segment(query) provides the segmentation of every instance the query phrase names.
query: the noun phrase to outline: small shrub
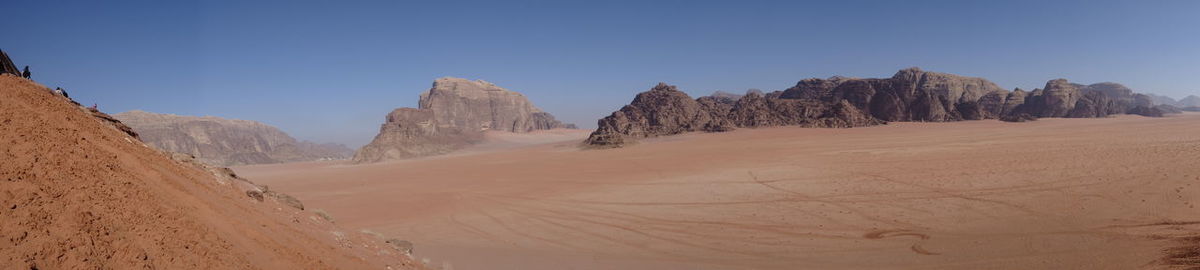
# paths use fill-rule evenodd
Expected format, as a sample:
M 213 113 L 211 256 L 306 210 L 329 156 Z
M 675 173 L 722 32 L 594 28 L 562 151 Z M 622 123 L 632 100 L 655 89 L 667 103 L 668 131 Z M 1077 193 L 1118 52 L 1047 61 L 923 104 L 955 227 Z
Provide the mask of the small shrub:
M 384 235 L 380 233 L 376 232 L 367 229 L 364 229 L 360 230 L 360 232 L 365 234 L 373 236 L 379 239 L 383 239 L 384 237 Z
M 327 221 L 331 223 L 335 222 L 334 218 L 325 211 L 321 209 L 315 209 L 314 212 L 316 215 Z

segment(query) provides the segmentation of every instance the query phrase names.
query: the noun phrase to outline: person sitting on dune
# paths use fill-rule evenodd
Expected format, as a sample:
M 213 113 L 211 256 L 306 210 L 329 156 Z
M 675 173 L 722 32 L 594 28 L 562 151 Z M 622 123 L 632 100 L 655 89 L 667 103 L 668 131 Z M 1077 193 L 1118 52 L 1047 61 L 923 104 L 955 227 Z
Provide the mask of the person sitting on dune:
M 28 65 L 24 67 L 24 72 L 23 70 L 22 77 L 28 79 L 31 77 L 31 73 L 29 69 L 29 67 Z

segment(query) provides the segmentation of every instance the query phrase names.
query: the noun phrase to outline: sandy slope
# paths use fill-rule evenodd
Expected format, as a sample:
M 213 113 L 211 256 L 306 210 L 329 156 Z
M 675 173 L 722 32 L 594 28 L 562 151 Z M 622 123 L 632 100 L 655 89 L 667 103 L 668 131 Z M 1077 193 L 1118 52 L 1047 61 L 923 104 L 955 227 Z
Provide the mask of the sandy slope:
M 1200 195 L 1200 113 L 1160 118 L 1129 116 L 1101 119 L 1048 119 L 1027 123 L 976 121 L 949 123 L 897 123 L 877 127 L 846 129 L 771 128 L 716 134 L 693 134 L 649 140 L 624 149 L 581 151 L 570 141 L 467 155 L 354 166 L 331 162 L 242 167 L 237 172 L 325 207 L 344 225 L 368 228 L 414 240 L 418 256 L 451 263 L 455 269 L 1119 269 L 1163 267 L 1164 250 L 1179 243 L 1171 237 L 1195 234 L 1200 212 L 1195 207 Z
M 9 76 L 0 76 L 0 248 L 0 269 L 388 269 L 415 269 L 410 259 L 381 242 L 355 230 L 347 231 L 318 218 L 311 212 L 296 210 L 270 200 L 256 202 L 234 186 L 220 183 L 209 172 L 177 162 L 99 121 L 62 97 L 52 95 L 47 88 L 27 80 Z

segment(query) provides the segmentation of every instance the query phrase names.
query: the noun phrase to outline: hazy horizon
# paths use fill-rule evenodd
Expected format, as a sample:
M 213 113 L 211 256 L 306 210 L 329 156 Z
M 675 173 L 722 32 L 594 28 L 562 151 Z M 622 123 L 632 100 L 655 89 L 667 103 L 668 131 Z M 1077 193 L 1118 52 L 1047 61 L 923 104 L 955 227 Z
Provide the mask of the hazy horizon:
M 1200 2 L 1166 1 L 1151 5 L 1141 2 L 963 2 L 959 1 L 812 3 L 662 1 L 653 3 L 628 2 L 424 3 L 374 2 L 370 5 L 314 2 L 126 2 L 115 4 L 86 2 L 54 3 L 24 1 L 8 4 L 9 16 L 16 26 L 0 29 L 7 41 L 0 45 L 20 66 L 31 65 L 34 79 L 50 87 L 65 87 L 77 101 L 113 113 L 138 109 L 152 112 L 253 120 L 276 126 L 300 140 L 343 143 L 356 148 L 372 140 L 387 113 L 397 107 L 415 107 L 418 94 L 427 90 L 435 78 L 449 76 L 484 80 L 527 95 L 537 106 L 565 121 L 587 128 L 658 82 L 668 82 L 697 97 L 718 90 L 739 93 L 747 89 L 782 90 L 805 78 L 834 76 L 889 77 L 897 70 L 915 66 L 928 70 L 989 79 L 1004 88 L 1040 88 L 1048 79 L 1065 78 L 1077 83 L 1119 82 L 1139 92 L 1179 98 L 1195 94 L 1200 29 L 1195 28 Z

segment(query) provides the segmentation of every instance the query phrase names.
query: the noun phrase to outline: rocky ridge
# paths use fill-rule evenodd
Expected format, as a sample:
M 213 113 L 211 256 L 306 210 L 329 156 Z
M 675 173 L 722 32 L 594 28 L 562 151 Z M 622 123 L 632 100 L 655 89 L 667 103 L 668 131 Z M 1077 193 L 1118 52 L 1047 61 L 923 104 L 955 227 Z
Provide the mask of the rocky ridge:
M 619 147 L 637 139 L 698 131 L 715 132 L 744 128 L 786 126 L 842 128 L 878 125 L 893 121 L 939 122 L 991 119 L 1016 122 L 1030 121 L 1046 117 L 1090 118 L 1126 113 L 1148 116 L 1160 116 L 1177 110 L 1153 105 L 1150 96 L 1135 93 L 1130 89 L 1117 83 L 1075 84 L 1063 79 L 1050 80 L 1043 88 L 1027 92 L 1021 89 L 1005 90 L 986 79 L 925 71 L 918 68 L 907 68 L 899 71 L 890 78 L 863 78 L 833 77 L 826 79 L 805 79 L 788 89 L 766 94 L 746 94 L 735 99 L 729 94 L 692 98 L 675 87 L 661 83 L 650 90 L 639 94 L 629 105 L 598 121 L 598 127 L 584 143 L 592 147 Z
M 342 145 L 334 144 L 321 144 L 296 140 L 277 128 L 255 121 L 219 118 L 210 116 L 202 117 L 161 114 L 136 110 L 114 114 L 113 117 L 128 125 L 141 136 L 142 140 L 154 147 L 165 151 L 189 154 L 206 163 L 222 166 L 275 163 L 349 158 L 353 150 Z
M 435 80 L 431 88 L 419 96 L 419 108 L 398 108 L 389 113 L 378 134 L 373 141 L 356 152 L 352 161 L 359 163 L 374 162 L 392 159 L 401 159 L 443 154 L 480 142 L 486 130 L 519 133 L 558 128 L 575 128 L 574 125 L 562 123 L 549 114 L 537 108 L 522 94 L 502 88 L 486 81 L 446 77 Z

